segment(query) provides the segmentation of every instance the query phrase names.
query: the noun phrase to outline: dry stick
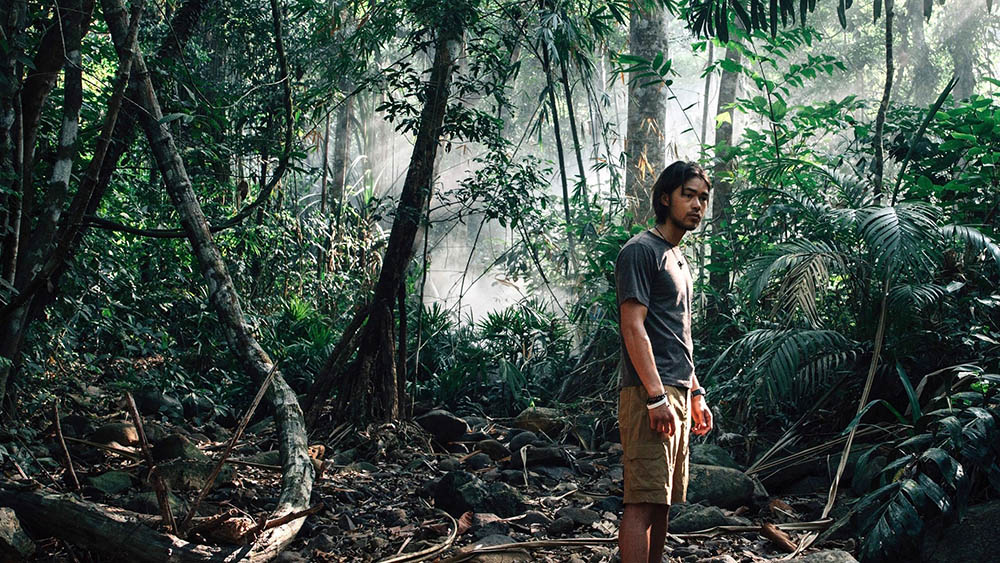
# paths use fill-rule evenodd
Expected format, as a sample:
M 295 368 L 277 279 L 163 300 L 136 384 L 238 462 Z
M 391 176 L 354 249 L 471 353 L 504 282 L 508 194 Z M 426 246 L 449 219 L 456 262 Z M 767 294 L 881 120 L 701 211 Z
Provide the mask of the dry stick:
M 452 524 L 450 533 L 444 542 L 414 553 L 404 554 L 398 555 L 381 560 L 377 563 L 399 563 L 423 561 L 449 548 L 453 543 L 458 534 L 458 522 L 448 513 L 441 511 L 441 513 L 448 517 Z
M 87 440 L 67 436 L 65 439 L 69 441 L 86 445 L 107 451 L 127 458 L 133 461 L 140 461 L 140 456 L 131 451 L 116 447 Z
M 570 538 L 559 540 L 542 540 L 478 547 L 445 559 L 441 559 L 438 563 L 458 563 L 471 559 L 480 554 L 502 552 L 535 548 L 570 546 L 583 546 L 613 544 L 618 543 L 618 538 L 583 537 L 585 538 Z M 761 526 L 719 526 L 708 529 L 689 533 L 669 534 L 672 539 L 682 540 L 687 539 L 705 539 L 728 533 L 761 532 Z M 833 519 L 826 518 L 816 521 L 779 524 L 774 527 L 780 530 L 791 530 L 796 531 L 824 529 L 830 525 Z
M 153 487 L 164 523 L 169 533 L 176 533 L 177 529 L 175 521 L 170 508 L 168 494 L 164 482 L 157 471 L 156 467 L 136 404 L 131 394 L 126 392 L 126 402 L 135 425 L 140 440 L 141 448 L 149 468 L 147 476 Z
M 185 529 L 190 522 L 200 504 L 213 484 L 235 444 L 239 440 L 249 421 L 263 397 L 277 370 L 278 362 L 275 361 L 257 393 L 252 403 L 242 419 L 239 425 L 216 464 L 189 511 L 180 526 L 179 530 Z
M 277 527 L 300 518 L 306 517 L 317 513 L 324 509 L 325 505 L 321 502 L 309 508 L 287 514 L 283 516 L 270 520 L 266 521 L 259 531 L 262 531 Z
M 771 523 L 763 523 L 761 527 L 761 534 L 786 552 L 794 552 L 796 549 L 796 545 L 791 539 L 788 534 L 781 530 Z
M 67 466 L 74 486 L 74 490 L 80 490 L 80 484 L 74 468 L 73 462 L 65 442 L 61 426 L 59 411 L 59 402 L 57 398 L 54 405 L 54 409 L 55 425 L 58 439 L 67 462 Z

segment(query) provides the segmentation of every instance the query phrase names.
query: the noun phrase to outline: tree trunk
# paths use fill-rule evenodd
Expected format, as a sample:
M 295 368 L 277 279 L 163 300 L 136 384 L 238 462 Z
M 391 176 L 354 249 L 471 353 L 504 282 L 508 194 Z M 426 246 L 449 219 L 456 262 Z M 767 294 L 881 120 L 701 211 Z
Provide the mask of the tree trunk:
M 587 184 L 584 164 L 582 154 L 582 146 L 580 142 L 578 133 L 573 100 L 569 82 L 568 66 L 566 60 L 562 59 L 560 61 L 562 86 L 567 105 L 567 113 L 570 125 L 575 154 L 578 166 L 582 199 L 585 210 L 589 205 L 589 200 L 587 192 Z
M 329 223 L 325 246 L 328 259 L 328 269 L 333 270 L 335 255 L 334 249 L 336 242 L 340 237 L 341 224 L 345 202 L 346 178 L 349 165 L 349 152 L 351 133 L 351 122 L 353 118 L 353 97 L 348 93 L 347 98 L 343 101 L 337 117 L 330 189 L 330 196 L 331 204 L 335 206 L 334 214 Z M 346 94 L 346 84 L 344 88 Z
M 573 256 L 572 218 L 564 154 L 557 107 L 556 102 L 548 46 L 541 43 L 542 64 L 545 75 L 557 154 L 562 189 L 564 213 L 566 224 L 567 238 L 571 256 Z
M 885 59 L 886 71 L 883 95 L 877 114 L 873 141 L 874 147 L 874 183 L 873 194 L 876 200 L 880 202 L 883 191 L 884 177 L 884 155 L 883 134 L 884 126 L 892 89 L 894 72 L 893 55 L 893 31 L 892 27 L 894 14 L 893 0 L 885 0 Z
M 398 291 L 413 255 L 414 242 L 420 223 L 428 208 L 433 179 L 433 171 L 449 95 L 451 79 L 464 32 L 462 24 L 451 27 L 444 25 L 438 30 L 435 52 L 409 168 L 404 183 L 371 306 L 360 309 L 351 325 L 356 327 L 367 318 L 367 322 L 361 330 L 356 357 L 342 379 L 343 348 L 352 348 L 356 333 L 345 333 L 342 338 L 349 346 L 337 345 L 336 360 L 333 356 L 316 379 L 310 393 L 313 406 L 310 418 L 315 417 L 327 398 L 326 393 L 335 386 L 340 389 L 335 416 L 339 421 L 352 422 L 396 419 L 400 414 L 400 399 L 397 378 L 393 310 Z
M 668 91 L 660 83 L 644 86 L 638 81 L 632 80 L 629 87 L 625 149 L 627 154 L 626 171 L 626 195 L 629 201 L 629 209 L 635 223 L 644 224 L 653 216 L 651 193 L 652 185 L 665 167 L 666 142 L 664 129 L 667 111 Z M 659 52 L 668 57 L 668 20 L 665 11 L 659 7 L 647 10 L 636 10 L 630 15 L 629 50 L 634 55 L 653 60 Z
M 725 233 L 729 226 L 732 189 L 732 175 L 735 165 L 732 152 L 735 110 L 727 107 L 736 101 L 740 74 L 723 71 L 720 77 L 716 116 L 728 113 L 729 119 L 717 120 L 715 131 L 715 144 L 716 162 L 713 173 L 712 208 L 711 216 L 712 220 L 713 242 L 711 250 L 711 258 L 714 268 L 710 271 L 709 282 L 717 297 L 712 302 L 718 304 L 730 289 L 730 265 L 728 243 Z M 737 49 L 727 48 L 725 56 L 727 60 L 740 63 L 741 55 Z
M 214 241 L 178 150 L 168 129 L 162 122 L 162 113 L 142 55 L 136 53 L 133 69 L 133 79 L 140 96 L 134 100 L 142 109 L 139 119 L 166 187 L 208 286 L 209 299 L 216 311 L 231 349 L 242 368 L 258 384 L 264 381 L 275 366 L 253 335 L 245 319 L 232 280 Z M 304 420 L 294 392 L 278 371 L 274 377 L 268 394 L 275 408 L 275 417 L 280 436 L 280 452 L 283 468 L 282 489 L 274 515 L 278 516 L 304 509 L 308 506 L 314 475 L 313 466 L 308 456 Z M 102 0 L 103 9 L 116 46 L 121 49 L 125 44 L 126 15 L 121 0 Z M 276 544 L 278 550 L 293 539 L 303 521 L 299 519 L 276 528 L 266 541 L 256 544 L 254 549 L 269 549 Z M 271 2 L 279 61 L 284 61 L 280 27 L 280 16 L 276 0 Z M 288 72 L 282 63 L 282 78 L 287 79 Z
M 9 360 L 0 364 L 0 401 L 4 397 L 10 377 L 13 372 L 25 334 L 33 319 L 38 318 L 55 297 L 59 280 L 80 242 L 84 228 L 81 224 L 82 216 L 94 213 L 117 165 L 117 161 L 132 142 L 136 109 L 134 104 L 126 104 L 117 111 L 107 113 L 114 128 L 105 138 L 102 159 L 96 159 L 99 171 L 89 170 L 71 204 L 71 218 L 62 222 L 68 224 L 53 241 L 51 233 L 43 235 L 32 232 L 30 237 L 19 240 L 18 229 L 9 230 L 5 244 L 13 243 L 12 254 L 4 250 L 4 273 L 14 282 L 15 270 L 13 264 L 8 264 L 8 258 L 17 259 L 20 253 L 21 273 L 17 287 L 19 294 L 31 291 L 33 295 L 0 321 L 0 357 Z M 43 44 L 35 58 L 37 68 L 26 80 L 22 100 L 26 101 L 29 119 L 36 127 L 42 103 L 54 84 L 55 76 L 42 72 L 52 58 L 50 45 Z M 202 11 L 203 0 L 187 0 L 171 22 L 172 33 L 165 37 L 157 53 L 158 58 L 176 57 L 190 37 Z M 85 0 L 81 6 L 63 10 L 63 14 L 74 14 L 76 18 L 64 17 L 65 30 L 79 27 L 81 38 L 88 28 L 94 2 Z M 49 241 L 49 248 L 56 244 L 56 249 L 29 262 L 24 252 L 18 252 L 17 247 L 29 242 L 36 246 L 43 241 Z M 36 274 L 37 281 L 44 281 L 44 285 L 33 291 L 25 285 L 29 282 L 26 273 L 37 273 L 39 267 L 48 273 L 43 280 Z M 47 208 L 58 215 L 66 201 L 59 201 L 50 194 L 46 196 Z M 59 217 L 51 217 L 40 223 L 39 228 L 55 225 Z M 58 47 L 57 60 L 62 60 L 62 34 L 58 34 Z M 14 187 L 19 193 L 23 175 Z M 65 194 L 61 179 L 57 187 Z

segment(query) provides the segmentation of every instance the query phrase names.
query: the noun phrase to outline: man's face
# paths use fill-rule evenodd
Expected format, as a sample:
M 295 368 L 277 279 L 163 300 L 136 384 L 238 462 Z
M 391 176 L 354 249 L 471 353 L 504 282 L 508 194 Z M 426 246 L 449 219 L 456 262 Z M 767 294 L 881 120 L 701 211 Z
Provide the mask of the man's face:
M 707 209 L 709 200 L 709 187 L 703 179 L 696 177 L 688 180 L 681 187 L 661 196 L 661 202 L 669 208 L 669 212 L 667 221 L 682 229 L 689 231 L 696 229 L 700 223 Z

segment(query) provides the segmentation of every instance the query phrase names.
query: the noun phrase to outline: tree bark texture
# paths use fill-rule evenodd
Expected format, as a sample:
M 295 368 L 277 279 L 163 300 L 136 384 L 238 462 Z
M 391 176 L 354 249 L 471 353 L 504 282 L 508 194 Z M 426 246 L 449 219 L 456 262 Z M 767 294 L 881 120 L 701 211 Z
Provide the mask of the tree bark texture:
M 143 58 L 137 52 L 133 65 L 133 80 L 139 96 L 135 101 L 142 109 L 139 119 L 166 187 L 208 286 L 209 299 L 217 313 L 231 349 L 242 367 L 258 384 L 264 381 L 273 368 L 272 361 L 254 337 L 244 317 L 235 287 L 212 236 L 177 147 L 166 125 L 162 123 L 162 113 Z M 280 451 L 283 468 L 282 489 L 274 516 L 284 515 L 308 507 L 314 474 L 313 466 L 308 456 L 304 420 L 294 392 L 277 372 L 268 394 L 275 408 L 275 417 L 280 436 Z M 126 15 L 121 0 L 102 0 L 103 9 L 116 46 L 121 49 L 125 44 Z M 264 545 L 276 542 L 282 546 L 293 539 L 302 524 L 301 518 L 274 529 Z M 276 0 L 271 0 L 276 29 L 279 22 Z
M 341 360 L 329 361 L 314 383 L 311 393 L 314 413 L 330 397 L 315 393 L 339 388 L 335 418 L 352 422 L 395 419 L 399 416 L 400 404 L 396 366 L 396 350 L 393 312 L 398 291 L 413 255 L 415 237 L 429 204 L 435 161 L 449 95 L 452 75 L 461 46 L 464 29 L 459 25 L 452 27 L 442 25 L 438 33 L 433 61 L 410 163 L 401 193 L 382 266 L 370 306 L 359 310 L 357 317 L 351 324 L 356 327 L 367 318 L 359 336 L 347 333 L 341 338 L 359 341 L 356 357 L 342 378 Z
M 5 275 L 10 272 L 9 282 L 14 283 L 15 268 L 7 258 L 17 259 L 19 246 L 32 245 L 37 251 L 21 250 L 20 255 L 22 264 L 17 288 L 19 292 L 36 291 L 27 287 L 29 272 L 38 278 L 39 268 L 47 271 L 44 282 L 31 297 L 0 321 L 0 356 L 16 362 L 25 333 L 32 320 L 38 318 L 53 300 L 58 289 L 58 283 L 80 243 L 85 227 L 80 226 L 82 215 L 91 215 L 96 210 L 120 158 L 132 141 L 137 109 L 133 104 L 118 105 L 112 131 L 103 136 L 103 160 L 98 160 L 99 172 L 92 171 L 83 179 L 70 207 L 72 212 L 59 233 L 54 233 L 66 203 L 68 174 L 75 151 L 68 137 L 60 145 L 71 149 L 67 155 L 60 147 L 59 163 L 54 168 L 53 180 L 45 197 L 45 213 L 28 238 L 19 240 L 18 236 L 8 237 L 7 242 L 13 242 L 12 254 L 4 250 Z M 187 0 L 171 21 L 172 33 L 167 35 L 158 51 L 157 57 L 176 57 L 193 32 L 204 5 L 203 0 Z M 41 71 L 37 68 L 25 83 L 24 101 L 28 102 L 29 120 L 33 120 L 36 126 L 42 102 L 54 84 L 55 76 Z M 65 19 L 65 36 L 67 40 L 67 56 L 73 56 L 78 70 L 80 62 L 69 47 L 76 28 L 81 38 L 87 31 L 94 4 L 91 0 L 85 0 L 62 12 L 78 17 Z M 0 367 L 0 398 L 4 395 L 13 366 Z M 51 60 L 51 44 L 43 44 L 35 58 L 39 63 Z M 65 104 L 76 105 L 75 94 L 65 99 Z M 18 193 L 23 178 L 19 178 L 16 184 Z M 60 50 L 63 35 L 59 33 Z M 61 240 L 66 236 L 72 236 L 70 240 Z M 113 113 L 109 106 L 108 117 Z
M 625 149 L 627 154 L 625 193 L 629 200 L 629 209 L 636 223 L 645 224 L 653 215 L 651 195 L 652 185 L 665 167 L 666 144 L 665 125 L 667 112 L 668 90 L 661 84 L 642 85 L 639 81 L 631 81 L 629 87 Z M 668 57 L 668 20 L 664 9 L 657 8 L 633 12 L 630 18 L 629 33 L 629 49 L 631 54 L 653 60 L 658 52 Z
M 873 194 L 876 200 L 880 200 L 883 192 L 884 178 L 884 164 L 885 160 L 883 138 L 884 126 L 892 89 L 894 72 L 893 45 L 893 26 L 894 11 L 893 0 L 885 0 L 885 59 L 886 71 L 883 94 L 876 118 L 873 143 L 874 147 L 874 185 Z
M 719 120 L 715 130 L 715 143 L 716 161 L 713 172 L 712 209 L 712 225 L 714 240 L 712 246 L 712 262 L 721 267 L 715 268 L 710 273 L 709 282 L 718 297 L 724 296 L 730 289 L 730 270 L 726 256 L 729 244 L 725 237 L 731 217 L 732 175 L 735 165 L 732 152 L 735 110 L 728 107 L 735 102 L 738 94 L 739 74 L 723 71 L 720 78 L 716 116 L 729 112 L 729 119 Z M 725 59 L 739 63 L 741 56 L 738 50 L 727 47 Z

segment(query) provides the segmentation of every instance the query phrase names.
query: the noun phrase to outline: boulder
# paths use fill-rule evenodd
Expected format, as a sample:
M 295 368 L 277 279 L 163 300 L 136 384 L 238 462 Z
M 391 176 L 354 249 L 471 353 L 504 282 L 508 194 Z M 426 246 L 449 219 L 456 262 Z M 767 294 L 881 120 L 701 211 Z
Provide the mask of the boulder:
M 90 437 L 90 441 L 105 444 L 109 444 L 114 442 L 120 445 L 130 446 L 134 446 L 139 444 L 138 432 L 132 423 L 122 422 L 115 422 L 102 425 L 93 432 Z
M 24 531 L 13 509 L 4 506 L 0 510 L 0 561 L 17 561 L 29 557 L 35 550 L 35 544 Z
M 90 485 L 108 495 L 114 495 L 122 492 L 128 489 L 132 486 L 132 480 L 130 475 L 123 471 L 110 471 L 100 475 L 87 477 L 87 480 Z
M 160 512 L 158 501 L 155 492 L 149 491 L 135 494 L 128 498 L 125 504 L 126 509 L 146 514 L 159 514 Z M 186 511 L 186 503 L 172 493 L 168 493 L 168 503 L 175 518 L 183 516 L 182 512 Z
M 280 465 L 280 452 L 276 450 L 270 450 L 272 451 L 260 452 L 246 459 L 247 461 L 267 465 Z
M 523 513 L 524 505 L 521 495 L 513 487 L 501 482 L 488 483 L 469 473 L 462 471 L 452 471 L 444 476 L 435 486 L 434 497 L 436 506 L 457 517 L 468 511 L 479 513 L 493 513 L 503 517 L 510 517 Z
M 510 552 L 504 552 L 480 554 L 475 556 L 471 561 L 478 563 L 517 563 L 521 562 L 532 561 L 533 559 L 527 552 L 521 551 L 514 551 Z M 514 539 L 506 535 L 501 535 L 497 534 L 484 537 L 473 544 L 469 549 L 473 549 L 477 547 L 482 547 L 515 543 Z
M 969 507 L 959 522 L 946 527 L 940 534 L 925 534 L 926 539 L 922 547 L 921 560 L 928 562 L 951 563 L 955 562 L 984 561 L 993 557 L 987 554 L 1000 554 L 1000 537 L 995 533 L 1000 526 L 1000 499 L 984 503 Z
M 549 535 L 560 535 L 571 532 L 576 524 L 573 519 L 567 516 L 564 516 L 557 518 L 548 525 L 546 529 Z
M 450 442 L 458 439 L 470 430 L 467 423 L 462 419 L 445 410 L 436 409 L 416 418 L 416 422 L 435 437 L 440 442 Z
M 687 533 L 704 530 L 718 526 L 731 525 L 735 524 L 722 510 L 717 507 L 697 504 L 676 504 L 671 507 L 671 515 L 669 526 L 670 532 L 681 533 Z
M 184 416 L 189 419 L 196 419 L 204 421 L 211 419 L 215 413 L 215 406 L 211 399 L 201 395 L 191 392 L 184 395 L 181 400 Z
M 726 467 L 734 469 L 740 469 L 739 466 L 728 452 L 720 446 L 713 444 L 693 444 L 690 448 L 690 462 L 696 464 Z
M 602 518 L 596 511 L 589 509 L 573 507 L 564 507 L 559 509 L 556 513 L 556 518 L 569 517 L 575 524 L 588 526 L 598 521 Z
M 559 433 L 565 425 L 561 419 L 562 413 L 556 409 L 541 407 L 529 407 L 518 414 L 514 421 L 514 426 L 521 429 L 543 434 L 552 437 Z
M 180 459 L 174 461 L 158 465 L 157 471 L 169 489 L 178 490 L 200 490 L 206 484 L 215 464 L 215 462 Z M 233 467 L 224 464 L 215 480 L 215 485 L 232 482 L 234 474 Z
M 839 550 L 823 550 L 789 560 L 792 563 L 857 563 L 857 561 L 852 555 L 845 551 Z M 981 560 L 980 557 L 972 560 Z
M 476 449 L 488 455 L 493 460 L 498 460 L 510 456 L 511 452 L 508 448 L 495 439 L 481 440 L 477 445 Z
M 528 431 L 523 431 L 512 437 L 509 443 L 509 449 L 512 455 L 517 454 L 523 446 L 531 444 L 541 443 L 538 437 L 534 432 Z
M 741 471 L 725 467 L 691 464 L 687 497 L 688 502 L 692 503 L 705 502 L 711 505 L 731 509 L 751 504 L 754 490 L 754 484 L 748 476 Z
M 64 436 L 76 438 L 80 438 L 93 432 L 94 428 L 89 418 L 78 414 L 70 414 L 61 418 L 60 422 Z
M 161 461 L 173 459 L 196 460 L 203 461 L 209 459 L 207 455 L 202 452 L 186 437 L 180 434 L 175 433 L 167 436 L 162 439 L 155 442 L 152 449 L 152 457 L 157 461 Z
M 484 453 L 475 453 L 464 459 L 464 462 L 467 467 L 472 470 L 484 469 L 492 463 L 491 457 Z
M 154 389 L 147 389 L 137 392 L 134 396 L 135 402 L 140 414 L 158 417 L 165 417 L 171 420 L 182 420 L 184 416 L 184 408 L 181 402 L 177 398 L 170 394 L 161 392 Z
M 538 447 L 530 446 L 525 451 L 525 456 L 527 465 L 529 469 L 539 465 L 552 466 L 569 466 L 569 459 L 563 449 L 557 446 L 548 446 Z M 524 460 L 519 452 L 515 452 L 511 457 L 510 462 L 511 467 L 516 468 L 520 468 L 524 466 Z

